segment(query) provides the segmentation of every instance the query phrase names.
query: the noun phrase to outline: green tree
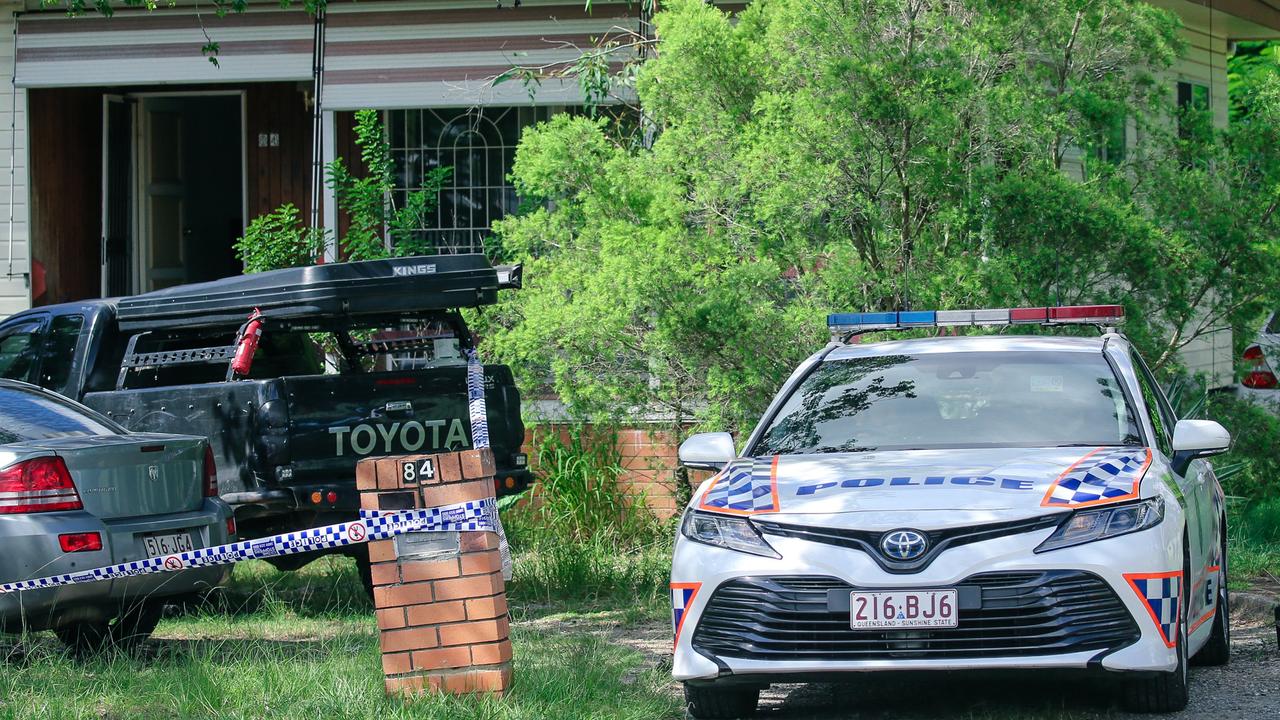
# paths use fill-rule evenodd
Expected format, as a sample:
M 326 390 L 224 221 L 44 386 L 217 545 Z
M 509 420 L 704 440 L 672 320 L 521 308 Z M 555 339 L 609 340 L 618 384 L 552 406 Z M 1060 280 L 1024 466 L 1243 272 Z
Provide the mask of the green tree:
M 1232 123 L 1246 119 L 1256 96 L 1266 83 L 1280 72 L 1280 44 L 1274 41 L 1244 41 L 1237 43 L 1235 53 L 1228 58 L 1228 73 L 1230 116 Z
M 1267 110 L 1250 131 L 1178 134 L 1167 88 L 1156 80 L 1183 49 L 1175 15 L 1143 3 L 1120 0 L 859 0 L 766 0 L 751 4 L 734 19 L 698 0 L 675 0 L 656 16 L 657 43 L 635 73 L 638 111 L 652 133 L 652 145 L 637 148 L 593 119 L 558 117 L 524 133 L 512 177 L 529 210 L 497 223 L 495 252 L 528 263 L 526 289 L 486 316 L 489 347 L 524 373 L 526 385 L 548 384 L 582 414 L 654 412 L 740 430 L 757 417 L 777 385 L 824 337 L 823 315 L 831 310 L 968 307 L 1123 300 L 1134 316 L 1135 337 L 1167 373 L 1176 367 L 1176 350 L 1221 322 L 1235 322 L 1280 299 L 1271 204 L 1278 160 L 1266 143 L 1278 122 Z M 1127 152 L 1095 157 L 1090 148 L 1115 135 L 1116 124 L 1139 142 Z

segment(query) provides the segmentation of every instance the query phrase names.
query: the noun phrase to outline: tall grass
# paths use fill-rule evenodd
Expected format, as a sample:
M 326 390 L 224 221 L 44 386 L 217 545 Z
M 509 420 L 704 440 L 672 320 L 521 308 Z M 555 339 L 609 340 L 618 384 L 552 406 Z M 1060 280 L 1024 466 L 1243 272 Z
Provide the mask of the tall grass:
M 550 603 L 562 599 L 595 599 L 625 595 L 647 603 L 666 587 L 671 551 L 670 525 L 659 521 L 646 507 L 643 496 L 624 487 L 621 479 L 625 471 L 615 429 L 574 426 L 539 428 L 532 443 L 536 484 L 527 497 L 507 510 L 503 518 L 515 555 L 514 579 L 510 591 L 514 597 Z
M 1249 578 L 1264 577 L 1280 580 L 1280 498 L 1269 499 L 1238 504 L 1233 507 L 1229 519 L 1229 534 L 1230 570 L 1235 582 L 1245 583 Z
M 116 653 L 85 660 L 66 652 L 48 632 L 25 638 L 20 648 L 0 640 L 0 720 L 40 720 L 44 718 L 102 720 L 193 718 L 244 719 L 385 718 L 389 720 L 528 720 L 546 718 L 581 720 L 679 718 L 679 701 L 669 690 L 670 677 L 640 653 L 587 630 L 552 624 L 514 623 L 515 684 L 508 698 L 429 696 L 407 702 L 384 695 L 378 633 L 370 607 L 350 559 L 330 556 L 294 573 L 280 573 L 259 560 L 237 565 L 222 600 L 163 621 L 154 637 L 138 653 Z M 525 609 L 514 605 L 518 617 Z

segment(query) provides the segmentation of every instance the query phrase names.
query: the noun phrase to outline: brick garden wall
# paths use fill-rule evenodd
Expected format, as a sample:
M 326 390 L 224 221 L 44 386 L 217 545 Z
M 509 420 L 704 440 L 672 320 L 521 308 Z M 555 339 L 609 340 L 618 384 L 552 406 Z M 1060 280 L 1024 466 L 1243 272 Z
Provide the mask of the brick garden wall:
M 620 429 L 617 436 L 617 445 L 625 473 L 619 478 L 624 490 L 644 503 L 660 519 L 668 519 L 683 510 L 678 504 L 676 478 L 678 441 L 675 433 L 664 429 L 631 427 Z M 536 433 L 546 433 L 549 427 L 557 428 L 563 440 L 568 438 L 568 427 L 563 425 L 540 425 L 526 430 L 525 449 L 530 452 L 531 461 L 535 461 L 532 445 Z M 695 483 L 700 482 L 705 473 L 693 477 Z

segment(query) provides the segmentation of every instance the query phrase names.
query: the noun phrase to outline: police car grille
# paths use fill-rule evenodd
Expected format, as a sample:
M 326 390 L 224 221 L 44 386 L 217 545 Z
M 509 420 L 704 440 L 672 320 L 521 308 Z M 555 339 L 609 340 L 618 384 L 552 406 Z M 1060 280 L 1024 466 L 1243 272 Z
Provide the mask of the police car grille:
M 928 537 L 928 550 L 921 557 L 908 561 L 899 561 L 885 556 L 878 548 L 883 531 L 871 531 L 789 524 L 753 518 L 752 523 L 758 529 L 767 534 L 862 550 L 885 571 L 896 574 L 906 574 L 918 572 L 924 569 L 945 550 L 962 545 L 990 540 L 1001 537 L 1037 531 L 1057 526 L 1068 513 L 1055 513 L 1025 519 L 936 530 L 924 531 Z
M 1030 656 L 1122 647 L 1139 639 L 1139 628 L 1118 597 L 1100 577 L 1081 571 L 976 574 L 957 584 L 977 589 L 962 592 L 973 601 L 960 603 L 958 628 L 858 631 L 849 628 L 849 609 L 831 610 L 827 596 L 852 591 L 853 587 L 835 578 L 806 576 L 737 578 L 718 587 L 699 620 L 692 642 L 695 648 L 713 656 L 770 660 L 871 660 Z

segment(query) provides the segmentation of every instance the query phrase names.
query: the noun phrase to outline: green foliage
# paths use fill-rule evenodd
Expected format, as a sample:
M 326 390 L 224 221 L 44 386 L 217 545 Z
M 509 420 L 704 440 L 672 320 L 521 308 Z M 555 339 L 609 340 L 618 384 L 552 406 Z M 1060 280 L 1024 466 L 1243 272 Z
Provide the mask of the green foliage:
M 1239 501 L 1228 505 L 1229 555 L 1233 589 L 1248 589 L 1248 579 L 1268 576 L 1273 581 L 1280 579 L 1280 497 L 1274 497 L 1264 499 Z
M 349 169 L 341 157 L 327 165 L 326 182 L 334 189 L 339 208 L 348 213 L 350 228 L 338 241 L 341 260 L 352 261 L 430 254 L 436 249 L 421 238 L 417 229 L 426 225 L 430 214 L 435 210 L 439 192 L 451 175 L 451 168 L 435 168 L 422 178 L 422 188 L 407 193 L 404 207 L 395 207 L 390 200 L 394 188 L 394 163 L 377 110 L 364 110 L 357 113 L 356 138 L 365 172 L 359 175 Z M 323 255 L 329 234 L 327 230 L 307 227 L 293 204 L 287 204 L 272 212 L 254 219 L 234 246 L 248 273 L 313 264 Z
M 1241 41 L 1236 44 L 1236 51 L 1228 60 L 1228 77 L 1230 108 L 1230 118 L 1233 123 L 1246 119 L 1250 114 L 1256 95 L 1280 70 L 1280 45 L 1274 41 Z
M 659 526 L 646 510 L 642 496 L 627 493 L 619 482 L 624 470 L 615 431 L 607 428 L 590 429 L 580 425 L 561 426 L 543 425 L 536 428 L 531 445 L 536 483 L 523 504 L 511 510 L 509 528 L 514 542 L 532 547 L 555 546 L 573 546 L 603 541 L 616 549 L 650 542 L 658 536 Z
M 405 205 L 397 208 L 390 199 L 395 188 L 395 168 L 389 144 L 386 139 L 378 110 L 361 110 L 356 113 L 355 135 L 365 173 L 358 177 L 340 157 L 327 166 L 327 184 L 334 189 L 338 205 L 350 216 L 350 227 L 341 239 L 343 254 L 346 259 L 354 261 L 430 253 L 434 248 L 415 237 L 415 230 L 426 225 L 428 216 L 435 208 L 439 192 L 452 173 L 452 168 L 435 168 L 422 179 L 422 188 L 408 193 Z
M 1232 471 L 1221 479 L 1227 495 L 1273 499 L 1280 498 L 1280 441 L 1280 420 L 1271 411 L 1256 404 L 1221 393 L 1210 393 L 1207 416 L 1221 423 L 1231 434 L 1233 439 L 1231 451 L 1213 460 L 1215 468 L 1228 468 Z
M 671 538 L 663 538 L 639 545 L 621 547 L 607 538 L 597 538 L 579 542 L 546 542 L 533 547 L 519 547 L 514 556 L 513 582 L 509 587 L 509 596 L 518 601 L 550 603 L 578 600 L 611 602 L 633 606 L 647 606 L 670 600 L 665 591 L 670 578 L 672 550 Z
M 635 73 L 639 110 L 653 143 L 638 147 L 591 118 L 559 116 L 524 133 L 512 176 L 528 211 L 495 224 L 498 253 L 527 264 L 525 289 L 482 317 L 488 347 L 523 374 L 525 387 L 550 386 L 583 417 L 663 414 L 676 426 L 690 419 L 721 429 L 742 430 L 757 418 L 780 383 L 825 337 L 822 317 L 832 310 L 975 307 L 1105 301 L 1126 303 L 1128 331 L 1164 378 L 1178 374 L 1178 350 L 1220 325 L 1251 326 L 1262 308 L 1280 305 L 1275 205 L 1280 195 L 1280 94 L 1259 91 L 1252 128 L 1219 132 L 1194 108 L 1180 119 L 1209 132 L 1177 132 L 1170 85 L 1157 81 L 1184 49 L 1173 13 L 1127 0 L 1014 1 L 776 0 L 751 4 L 735 18 L 699 0 L 674 0 L 655 16 L 658 42 Z M 1123 153 L 1091 151 L 1115 141 L 1118 128 L 1137 144 Z
M 671 533 L 647 511 L 643 496 L 626 492 L 619 481 L 624 471 L 616 431 L 606 428 L 590 429 L 581 425 L 539 425 L 531 444 L 536 484 L 502 514 L 515 558 L 513 597 L 547 603 L 566 598 L 626 598 L 629 603 L 654 601 L 665 587 L 670 567 Z
M 294 205 L 288 203 L 272 212 L 255 218 L 234 245 L 236 257 L 244 263 L 246 273 L 254 273 L 283 268 L 303 266 L 315 264 L 324 254 L 327 237 L 322 229 L 309 227 L 304 223 L 298 210 Z

